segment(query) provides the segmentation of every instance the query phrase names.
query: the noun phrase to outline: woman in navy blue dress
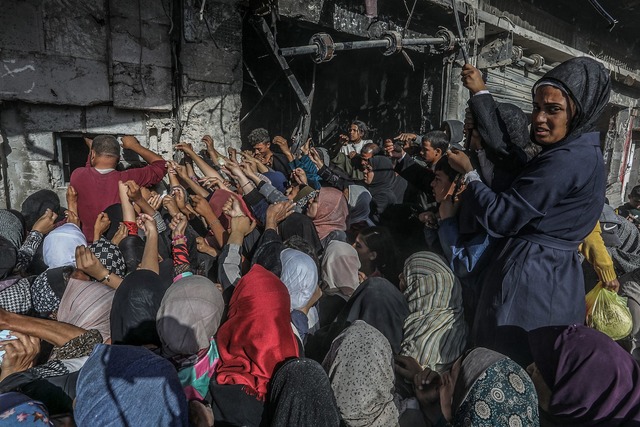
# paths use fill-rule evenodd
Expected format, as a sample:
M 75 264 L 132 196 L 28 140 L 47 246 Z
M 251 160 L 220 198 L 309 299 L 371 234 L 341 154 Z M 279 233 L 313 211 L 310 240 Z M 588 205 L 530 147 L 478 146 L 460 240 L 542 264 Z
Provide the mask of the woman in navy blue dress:
M 543 147 L 541 153 L 527 164 L 508 190 L 497 194 L 483 183 L 466 156 L 455 152 L 449 155 L 450 163 L 458 172 L 464 173 L 467 187 L 462 196 L 480 224 L 493 236 L 501 239 L 486 273 L 473 329 L 474 344 L 492 348 L 511 356 L 520 363 L 530 362 L 526 332 L 542 326 L 583 323 L 585 315 L 584 284 L 577 249 L 579 244 L 592 230 L 599 217 L 605 198 L 605 171 L 598 132 L 593 131 L 597 121 L 608 102 L 610 90 L 609 74 L 601 64 L 588 57 L 570 59 L 547 73 L 533 86 L 532 140 Z

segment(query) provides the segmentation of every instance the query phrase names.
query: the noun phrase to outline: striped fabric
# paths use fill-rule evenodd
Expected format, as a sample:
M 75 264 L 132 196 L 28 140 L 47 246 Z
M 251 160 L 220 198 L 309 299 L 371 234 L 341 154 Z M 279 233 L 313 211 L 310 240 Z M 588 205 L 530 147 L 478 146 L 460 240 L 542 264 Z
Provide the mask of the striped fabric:
M 410 312 L 404 323 L 404 336 L 401 353 L 415 358 L 422 366 L 441 372 L 446 371 L 463 352 L 466 345 L 467 327 L 464 321 L 460 283 L 442 258 L 432 252 L 417 252 L 408 258 L 405 264 L 403 273 L 407 284 L 404 294 L 409 306 Z

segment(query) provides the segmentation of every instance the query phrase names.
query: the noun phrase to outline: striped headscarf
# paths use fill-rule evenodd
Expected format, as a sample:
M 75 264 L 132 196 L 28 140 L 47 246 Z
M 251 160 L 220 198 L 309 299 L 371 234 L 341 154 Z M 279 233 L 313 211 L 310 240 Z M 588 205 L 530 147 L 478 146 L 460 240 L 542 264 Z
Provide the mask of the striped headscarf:
M 423 366 L 439 372 L 449 369 L 454 362 L 463 352 L 466 344 L 467 330 L 463 315 L 461 286 L 444 260 L 439 256 L 430 252 L 417 252 L 408 258 L 405 264 L 403 273 L 407 284 L 404 294 L 409 306 L 410 313 L 404 323 L 404 336 L 401 353 L 415 358 Z

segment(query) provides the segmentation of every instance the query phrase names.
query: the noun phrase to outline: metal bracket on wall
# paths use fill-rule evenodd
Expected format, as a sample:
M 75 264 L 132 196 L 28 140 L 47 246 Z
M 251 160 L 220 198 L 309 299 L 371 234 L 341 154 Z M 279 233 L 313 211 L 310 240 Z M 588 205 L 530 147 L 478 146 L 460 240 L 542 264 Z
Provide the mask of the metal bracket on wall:
M 518 63 L 524 66 L 527 71 L 538 73 L 544 73 L 552 69 L 554 66 L 546 65 L 543 57 L 538 54 L 532 54 L 528 57 L 524 56 L 522 47 L 513 45 L 513 41 L 508 32 L 505 32 L 500 34 L 493 40 L 482 47 L 478 56 L 477 65 L 477 69 L 485 69 L 496 68 Z
M 311 108 L 313 97 L 315 82 L 315 68 L 312 88 L 309 95 L 305 93 L 289 66 L 286 59 L 281 55 L 279 47 L 267 23 L 263 17 L 255 16 L 250 18 L 250 22 L 259 35 L 260 35 L 284 73 L 297 98 L 298 103 L 302 110 L 302 113 L 298 123 L 292 134 L 292 142 L 291 151 L 295 156 L 302 144 L 306 142 L 309 132 L 311 120 Z
M 513 40 L 509 33 L 505 32 L 498 35 L 498 37 L 492 41 L 486 44 L 481 48 L 477 58 L 477 68 L 480 69 L 496 68 L 512 64 L 514 62 L 513 47 Z

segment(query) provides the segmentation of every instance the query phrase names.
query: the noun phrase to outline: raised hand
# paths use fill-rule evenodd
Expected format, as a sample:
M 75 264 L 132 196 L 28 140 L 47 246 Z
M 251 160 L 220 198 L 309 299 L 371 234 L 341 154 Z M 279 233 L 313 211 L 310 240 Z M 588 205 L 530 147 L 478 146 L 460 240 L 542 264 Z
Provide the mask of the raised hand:
M 304 170 L 300 168 L 296 168 L 292 173 L 293 177 L 298 184 L 303 185 L 308 185 L 308 180 L 306 174 Z
M 76 268 L 82 271 L 95 279 L 99 280 L 106 276 L 109 272 L 106 267 L 102 264 L 89 248 L 85 246 L 77 246 L 75 252 L 76 264 Z
M 125 149 L 132 149 L 132 147 L 139 145 L 139 141 L 133 136 L 122 136 L 121 139 L 122 143 L 122 147 Z
M 198 195 L 194 195 L 192 198 L 192 205 L 196 213 L 201 216 L 206 218 L 211 215 L 213 215 L 213 211 L 210 205 L 206 199 Z
M 5 354 L 2 364 L 2 369 L 0 375 L 0 381 L 12 374 L 25 371 L 33 366 L 36 358 L 40 351 L 40 339 L 16 332 L 10 333 L 18 339 L 0 341 L 0 349 L 5 350 Z
M 135 202 L 140 200 L 143 198 L 142 193 L 140 187 L 135 181 L 131 180 L 124 182 L 127 188 L 127 195 L 132 202 Z
M 156 211 L 158 211 L 158 210 L 162 204 L 163 200 L 164 197 L 159 195 L 160 194 L 155 194 L 150 197 L 149 197 L 147 201 L 150 206 Z
M 246 216 L 242 210 L 240 203 L 237 199 L 233 197 L 229 197 L 229 198 L 225 203 L 223 207 L 223 212 L 227 215 L 231 217 Z
M 175 239 L 176 236 L 184 235 L 187 225 L 188 221 L 185 215 L 181 213 L 179 213 L 173 217 L 172 221 L 170 222 L 169 227 L 172 231 L 172 235 Z
M 186 196 L 185 192 L 183 188 L 179 186 L 174 186 L 171 190 L 171 194 L 172 194 L 178 207 L 181 211 L 186 208 Z
M 244 236 L 246 236 L 252 232 L 256 226 L 256 221 L 251 221 L 249 217 L 242 215 L 244 216 L 237 216 L 231 218 L 231 231 L 232 233 L 236 232 L 240 233 Z
M 324 165 L 322 158 L 318 152 L 315 148 L 311 148 L 309 153 L 309 157 L 313 163 L 314 163 L 318 170 L 322 168 Z
M 447 155 L 450 166 L 456 171 L 461 174 L 465 174 L 473 170 L 473 167 L 469 158 L 464 152 L 457 150 L 453 149 L 447 151 Z
M 66 193 L 66 197 L 67 205 L 68 209 L 73 211 L 77 213 L 78 201 L 78 195 L 76 190 L 70 184 L 67 188 Z
M 197 249 L 199 252 L 208 254 L 213 257 L 217 257 L 219 255 L 219 251 L 214 248 L 215 247 L 210 246 L 205 237 L 197 237 L 196 240 Z
M 273 226 L 276 226 L 294 212 L 295 203 L 288 201 L 285 201 L 277 203 L 272 204 L 267 208 L 266 215 L 266 223 Z
M 198 180 L 204 187 L 210 189 L 214 187 L 225 190 L 229 191 L 229 189 L 222 180 L 218 177 L 206 177 Z
M 153 233 L 157 233 L 157 225 L 154 218 L 151 216 L 143 213 L 139 215 L 136 221 L 139 228 L 140 228 L 148 235 Z
M 119 226 L 116 232 L 111 240 L 113 244 L 117 246 L 128 234 L 128 230 L 124 223 L 120 222 Z
M 417 139 L 417 135 L 413 133 L 401 133 L 401 134 L 395 137 L 394 140 L 398 140 L 404 143 L 410 143 L 416 140 Z
M 76 212 L 70 210 L 66 210 L 65 212 L 65 216 L 67 219 L 67 223 L 72 223 L 81 228 L 81 223 L 78 216 Z
M 207 149 L 207 151 L 215 151 L 214 144 L 214 142 L 211 136 L 210 135 L 206 135 L 204 136 L 203 136 L 201 141 L 204 142 Z
M 162 204 L 168 212 L 172 217 L 176 215 L 176 214 L 180 212 L 180 210 L 176 202 L 174 197 L 171 195 L 165 195 L 162 200 Z
M 97 217 L 94 226 L 94 241 L 96 241 L 110 228 L 111 222 L 108 216 L 105 212 L 101 212 Z
M 228 152 L 229 160 L 232 162 L 237 164 L 237 151 L 236 149 L 232 147 L 228 147 Z
M 467 88 L 473 94 L 483 90 L 487 90 L 486 86 L 483 79 L 482 73 L 476 68 L 470 64 L 465 64 L 462 69 L 461 74 L 461 79 L 463 86 Z
M 52 231 L 54 227 L 56 219 L 59 216 L 50 209 L 46 209 L 45 213 L 37 220 L 32 229 L 32 231 L 37 231 L 45 235 Z

